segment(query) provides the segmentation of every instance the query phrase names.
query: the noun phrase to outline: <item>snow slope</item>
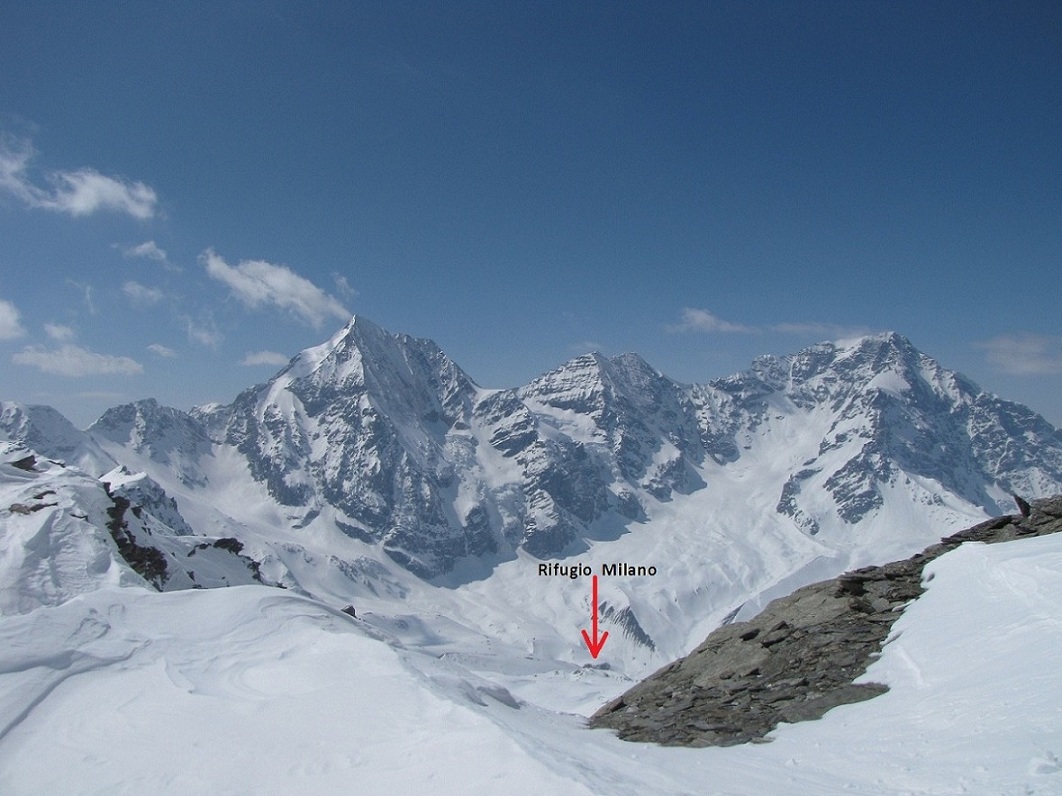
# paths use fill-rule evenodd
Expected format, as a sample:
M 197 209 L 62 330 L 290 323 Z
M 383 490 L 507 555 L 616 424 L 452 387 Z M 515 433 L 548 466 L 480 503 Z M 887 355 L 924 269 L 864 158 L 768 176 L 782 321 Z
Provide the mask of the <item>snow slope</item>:
M 1051 536 L 997 545 L 966 544 L 928 567 L 928 591 L 901 616 L 882 655 L 863 678 L 891 686 L 884 696 L 833 710 L 820 721 L 778 728 L 768 744 L 702 749 L 674 749 L 621 742 L 608 732 L 583 730 L 580 717 L 517 700 L 503 687 L 430 650 L 430 644 L 406 647 L 382 632 L 306 598 L 259 586 L 159 594 L 136 588 L 103 588 L 55 606 L 0 620 L 0 791 L 6 794 L 239 793 L 410 793 L 647 794 L 874 794 L 927 793 L 1058 794 L 1062 790 L 1062 671 L 1056 664 L 1062 637 L 1062 537 Z M 519 670 L 523 659 L 509 654 L 498 669 Z

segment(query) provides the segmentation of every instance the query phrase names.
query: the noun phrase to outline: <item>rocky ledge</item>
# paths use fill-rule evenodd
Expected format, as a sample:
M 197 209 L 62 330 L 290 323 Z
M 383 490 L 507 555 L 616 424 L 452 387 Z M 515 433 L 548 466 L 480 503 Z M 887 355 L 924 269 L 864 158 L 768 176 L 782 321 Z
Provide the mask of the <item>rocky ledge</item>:
M 666 666 L 591 716 L 590 727 L 616 729 L 621 739 L 682 746 L 722 746 L 761 741 L 778 723 L 816 719 L 835 706 L 866 700 L 887 690 L 883 685 L 854 683 L 876 656 L 904 607 L 923 592 L 922 577 L 925 564 L 967 541 L 995 543 L 1062 531 L 1062 495 L 1028 504 L 1018 499 L 1022 514 L 995 518 L 949 537 L 906 560 L 855 570 L 834 579 L 807 586 L 772 602 L 753 620 L 726 625 L 716 630 L 688 656 Z

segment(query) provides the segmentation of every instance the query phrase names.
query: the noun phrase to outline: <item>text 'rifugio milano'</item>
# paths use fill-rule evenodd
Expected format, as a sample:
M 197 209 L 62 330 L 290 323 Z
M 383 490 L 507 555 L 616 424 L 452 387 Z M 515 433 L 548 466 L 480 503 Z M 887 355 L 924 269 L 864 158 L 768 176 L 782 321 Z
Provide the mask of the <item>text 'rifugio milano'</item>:
M 590 576 L 594 574 L 593 568 L 586 564 L 573 564 L 569 565 L 553 562 L 538 564 L 538 575 L 552 577 L 567 577 L 573 579 Z M 602 577 L 622 577 L 653 576 L 657 575 L 657 567 L 650 565 L 644 565 L 638 566 L 625 563 L 601 564 L 598 574 Z

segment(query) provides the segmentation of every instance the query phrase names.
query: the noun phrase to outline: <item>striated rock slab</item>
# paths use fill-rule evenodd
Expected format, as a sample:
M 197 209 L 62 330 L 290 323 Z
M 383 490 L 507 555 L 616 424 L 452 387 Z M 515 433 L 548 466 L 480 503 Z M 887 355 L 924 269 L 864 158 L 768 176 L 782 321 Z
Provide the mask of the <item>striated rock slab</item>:
M 853 683 L 874 659 L 905 606 L 923 592 L 922 577 L 926 563 L 967 541 L 995 543 L 1062 531 L 1062 496 L 1032 502 L 1028 518 L 1017 515 L 994 518 L 945 539 L 908 559 L 856 570 L 829 581 L 809 585 L 769 604 L 755 619 L 718 628 L 688 656 L 668 665 L 595 713 L 589 726 L 617 729 L 620 739 L 684 746 L 732 745 L 760 741 L 779 723 L 817 719 L 835 706 L 866 700 L 888 690 L 882 685 Z

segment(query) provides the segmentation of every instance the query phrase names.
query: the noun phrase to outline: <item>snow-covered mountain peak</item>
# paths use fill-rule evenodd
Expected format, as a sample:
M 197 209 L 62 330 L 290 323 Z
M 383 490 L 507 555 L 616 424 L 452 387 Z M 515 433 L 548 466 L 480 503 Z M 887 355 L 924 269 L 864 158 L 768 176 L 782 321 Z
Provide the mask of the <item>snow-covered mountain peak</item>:
M 86 432 L 106 450 L 115 451 L 122 449 L 133 451 L 142 456 L 174 470 L 182 482 L 189 484 L 203 484 L 205 477 L 200 468 L 200 459 L 211 452 L 211 442 L 202 423 L 190 414 L 177 409 L 160 405 L 155 399 L 150 398 L 108 409 Z
M 95 470 L 97 476 L 121 462 L 149 474 L 182 502 L 203 486 L 222 503 L 228 491 L 210 484 L 250 478 L 245 488 L 265 496 L 288 534 L 311 526 L 376 546 L 411 572 L 432 578 L 448 571 L 464 558 L 491 556 L 495 564 L 523 550 L 539 557 L 563 556 L 647 522 L 662 509 L 683 514 L 689 495 L 693 505 L 738 505 L 798 533 L 857 545 L 853 527 L 885 527 L 901 506 L 958 505 L 968 518 L 1007 508 L 1012 490 L 1036 498 L 1062 489 L 1062 435 L 1033 412 L 987 395 L 892 332 L 812 346 L 789 356 L 760 356 L 747 371 L 703 385 L 681 385 L 658 372 L 637 355 L 585 354 L 514 390 L 481 390 L 433 341 L 387 332 L 364 318 L 354 317 L 326 342 L 297 354 L 270 382 L 247 389 L 229 406 L 200 407 L 187 414 L 147 400 L 109 410 L 86 434 L 66 429 L 65 434 L 93 444 L 110 463 Z M 26 428 L 12 410 L 3 415 L 6 429 Z M 917 509 L 918 522 L 928 527 L 930 510 Z M 217 508 L 242 517 L 245 507 Z
M 13 402 L 0 402 L 0 438 L 19 442 L 45 456 L 84 470 L 94 475 L 98 475 L 114 467 L 116 463 L 87 433 L 78 429 L 63 415 L 51 407 L 40 405 L 25 405 Z
M 259 392 L 259 405 L 285 403 L 282 393 L 287 392 L 297 397 L 310 417 L 325 412 L 349 411 L 351 400 L 357 398 L 390 416 L 416 420 L 421 417 L 437 418 L 452 424 L 467 417 L 478 388 L 470 378 L 431 341 L 387 332 L 363 317 L 355 316 L 325 343 L 302 351 Z
M 679 386 L 654 369 L 639 355 L 632 353 L 609 357 L 593 352 L 576 357 L 563 365 L 540 376 L 518 391 L 521 398 L 543 406 L 592 414 L 604 412 L 618 402 L 630 409 L 657 410 L 662 391 L 673 391 Z

